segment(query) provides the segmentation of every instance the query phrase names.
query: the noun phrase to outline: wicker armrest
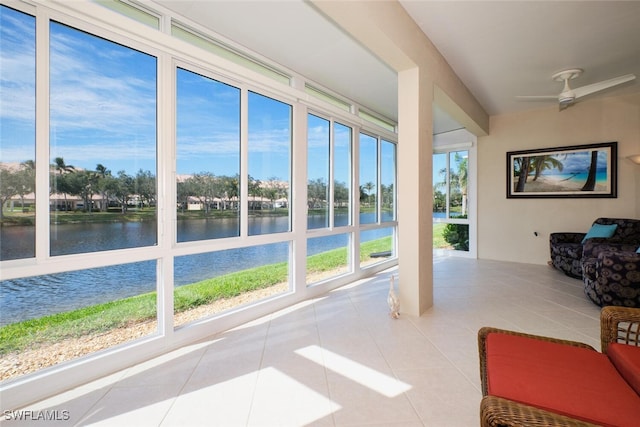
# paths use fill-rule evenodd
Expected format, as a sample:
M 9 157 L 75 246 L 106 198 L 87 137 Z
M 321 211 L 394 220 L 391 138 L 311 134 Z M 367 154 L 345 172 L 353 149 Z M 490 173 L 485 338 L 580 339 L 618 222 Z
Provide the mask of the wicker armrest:
M 525 337 L 561 344 L 574 346 L 588 349 L 596 351 L 592 346 L 581 342 L 567 340 L 544 336 L 536 335 L 490 327 L 482 327 L 478 332 L 478 344 L 480 363 L 480 373 L 482 388 L 482 393 L 484 397 L 488 394 L 487 385 L 487 376 L 486 339 L 490 333 L 500 333 Z
M 611 343 L 617 342 L 640 347 L 640 308 L 635 308 L 612 306 L 602 308 L 600 317 L 601 331 L 601 351 L 606 354 L 608 345 Z
M 484 427 L 549 426 L 588 427 L 593 427 L 594 425 L 589 423 L 553 413 L 537 408 L 494 396 L 484 396 L 481 402 L 480 409 L 480 425 Z

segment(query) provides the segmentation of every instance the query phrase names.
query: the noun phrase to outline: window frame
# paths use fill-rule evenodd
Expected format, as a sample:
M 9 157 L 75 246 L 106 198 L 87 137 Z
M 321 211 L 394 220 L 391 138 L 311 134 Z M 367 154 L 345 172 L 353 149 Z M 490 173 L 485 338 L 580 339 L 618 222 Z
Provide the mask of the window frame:
M 451 250 L 436 250 L 436 254 L 450 253 L 460 257 L 477 258 L 477 137 L 472 134 L 465 129 L 461 129 L 441 134 L 434 135 L 433 140 L 433 155 L 440 154 L 446 154 L 446 165 L 447 169 L 445 186 L 446 190 L 446 218 L 431 218 L 434 224 L 438 223 L 465 224 L 469 227 L 469 251 Z M 468 176 L 467 181 L 467 218 L 450 218 L 449 210 L 450 200 L 450 158 L 452 152 L 467 151 L 468 155 L 467 172 Z
M 304 286 L 306 243 L 308 238 L 350 232 L 353 258 L 359 259 L 360 230 L 392 227 L 397 231 L 397 221 L 360 225 L 354 205 L 359 201 L 358 140 L 361 131 L 397 143 L 397 134 L 359 118 L 356 110 L 344 111 L 321 99 L 309 100 L 303 89 L 286 85 L 169 35 L 166 29 L 157 30 L 92 2 L 61 4 L 35 0 L 30 4 L 18 3 L 10 8 L 34 15 L 36 23 L 36 189 L 49 187 L 49 128 L 48 105 L 49 78 L 48 29 L 50 19 L 150 55 L 157 57 L 157 178 L 158 240 L 156 246 L 50 257 L 48 253 L 49 220 L 48 215 L 49 191 L 36 192 L 36 253 L 33 259 L 0 261 L 4 279 L 12 279 L 145 261 L 156 262 L 158 334 L 60 365 L 28 375 L 3 386 L 14 399 L 39 399 L 63 389 L 72 387 L 86 381 L 86 372 L 103 375 L 259 317 L 304 299 L 308 299 L 396 264 L 397 258 L 388 259 L 362 270 L 356 262 L 350 273 L 311 287 Z M 247 109 L 246 97 L 249 89 L 292 106 L 292 130 L 290 199 L 292 228 L 286 233 L 248 236 L 245 228 L 239 237 L 202 241 L 177 243 L 175 230 L 176 210 L 175 150 L 176 146 L 175 124 L 176 68 L 178 64 L 188 70 L 200 69 L 216 80 L 238 87 L 242 90 L 241 110 Z M 286 241 L 289 246 L 290 292 L 221 316 L 208 317 L 188 327 L 173 329 L 173 258 L 179 256 Z M 306 120 L 300 120 L 312 109 L 315 115 L 328 116 L 352 130 L 351 163 L 351 225 L 308 233 L 303 226 L 305 213 L 300 207 L 306 202 L 306 189 L 299 185 L 307 167 L 301 141 L 306 132 Z M 247 134 L 241 132 L 241 157 L 240 174 L 247 170 Z M 245 180 L 243 194 L 248 194 Z M 245 110 L 242 121 L 247 121 Z

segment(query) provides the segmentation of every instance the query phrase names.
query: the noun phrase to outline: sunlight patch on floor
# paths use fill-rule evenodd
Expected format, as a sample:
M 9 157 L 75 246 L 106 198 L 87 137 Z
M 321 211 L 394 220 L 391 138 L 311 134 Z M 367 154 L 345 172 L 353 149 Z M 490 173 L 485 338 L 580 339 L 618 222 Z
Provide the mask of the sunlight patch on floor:
M 259 371 L 253 404 L 251 408 L 248 425 L 264 426 L 269 425 L 308 425 L 332 414 L 341 409 L 341 406 L 299 381 L 274 368 L 269 367 Z
M 410 385 L 361 364 L 352 360 L 317 346 L 313 345 L 295 351 L 295 353 L 325 367 L 326 368 L 387 397 L 395 397 L 411 389 Z

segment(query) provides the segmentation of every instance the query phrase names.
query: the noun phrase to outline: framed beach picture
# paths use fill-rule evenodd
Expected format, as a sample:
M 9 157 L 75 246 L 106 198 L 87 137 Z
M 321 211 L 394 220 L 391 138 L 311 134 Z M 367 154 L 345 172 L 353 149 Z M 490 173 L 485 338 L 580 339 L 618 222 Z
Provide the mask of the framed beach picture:
M 593 144 L 561 147 L 507 152 L 507 198 L 617 198 L 617 141 Z

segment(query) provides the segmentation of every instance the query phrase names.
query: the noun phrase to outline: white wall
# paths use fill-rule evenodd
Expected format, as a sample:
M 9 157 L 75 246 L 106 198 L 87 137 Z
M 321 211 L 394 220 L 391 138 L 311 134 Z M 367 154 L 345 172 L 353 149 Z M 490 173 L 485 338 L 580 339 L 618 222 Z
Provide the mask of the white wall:
M 478 258 L 538 264 L 546 264 L 549 259 L 549 233 L 559 231 L 587 231 L 592 222 L 599 217 L 640 218 L 640 165 L 633 164 L 626 156 L 640 152 L 640 94 L 579 102 L 563 111 L 558 111 L 557 105 L 532 111 L 490 117 L 490 135 L 478 139 Z M 618 197 L 610 199 L 603 198 L 577 199 L 506 199 L 506 152 L 511 151 L 605 142 L 618 141 Z

